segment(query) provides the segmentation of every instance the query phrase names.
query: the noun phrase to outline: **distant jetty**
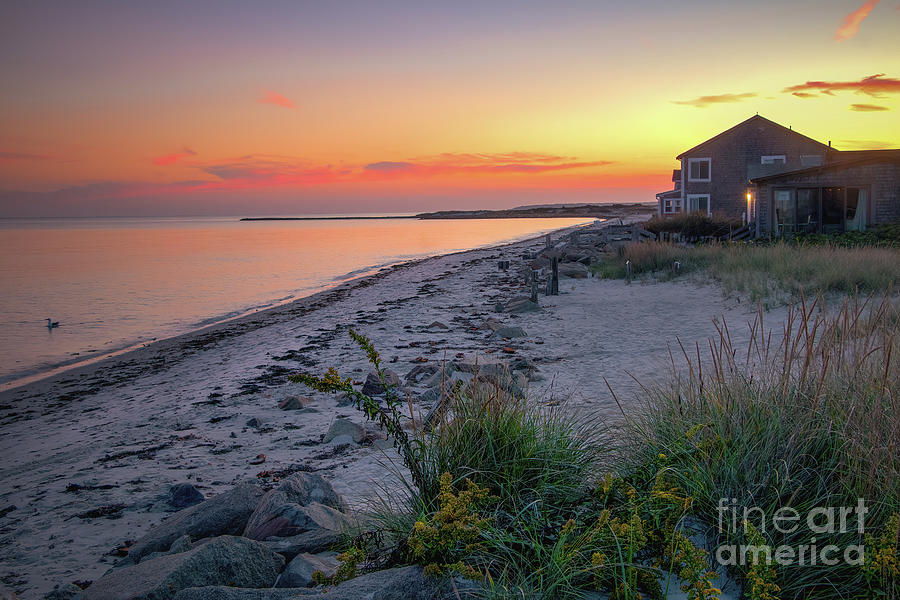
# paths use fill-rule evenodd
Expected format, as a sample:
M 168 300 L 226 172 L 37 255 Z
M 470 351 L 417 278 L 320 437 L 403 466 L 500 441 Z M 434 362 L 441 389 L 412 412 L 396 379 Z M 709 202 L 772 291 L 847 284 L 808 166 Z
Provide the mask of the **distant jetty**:
M 244 217 L 240 221 L 307 221 L 330 220 L 385 219 L 497 219 L 520 218 L 620 218 L 655 213 L 657 209 L 656 203 L 586 203 L 576 204 L 531 205 L 499 210 L 450 210 L 422 213 L 414 215 L 384 216 L 345 216 L 323 217 Z
M 399 215 L 397 216 L 333 216 L 311 217 L 245 217 L 240 219 L 240 221 L 311 221 L 334 220 L 359 220 L 363 219 L 368 220 L 397 219 L 415 219 L 420 217 L 417 215 Z

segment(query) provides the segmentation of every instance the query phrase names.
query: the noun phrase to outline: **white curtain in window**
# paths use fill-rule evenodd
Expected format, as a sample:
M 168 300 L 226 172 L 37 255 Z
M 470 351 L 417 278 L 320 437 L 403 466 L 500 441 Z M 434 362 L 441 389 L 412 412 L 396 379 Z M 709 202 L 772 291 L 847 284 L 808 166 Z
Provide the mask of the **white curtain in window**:
M 855 213 L 854 218 L 847 221 L 846 228 L 849 231 L 865 231 L 867 219 L 867 206 L 868 206 L 866 190 L 860 189 L 859 191 L 858 202 Z

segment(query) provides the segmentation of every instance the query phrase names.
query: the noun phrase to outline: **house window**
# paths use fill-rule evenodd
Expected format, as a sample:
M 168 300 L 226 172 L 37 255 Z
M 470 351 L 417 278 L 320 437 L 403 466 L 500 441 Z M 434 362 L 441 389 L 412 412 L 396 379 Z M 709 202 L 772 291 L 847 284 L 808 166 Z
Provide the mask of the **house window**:
M 711 214 L 710 203 L 710 198 L 709 194 L 690 194 L 687 198 L 687 204 L 688 212 L 701 212 L 708 215 Z
M 711 158 L 697 158 L 695 159 L 688 159 L 688 181 L 710 181 L 711 167 Z
M 827 234 L 858 230 L 864 231 L 868 222 L 869 207 L 868 202 L 868 189 L 863 187 L 828 187 L 824 188 L 808 188 L 776 189 L 773 194 L 773 215 L 775 233 L 780 234 L 822 232 Z
M 782 234 L 799 232 L 804 233 L 819 231 L 819 211 L 818 190 L 814 188 L 802 188 L 791 190 L 775 190 L 774 202 L 776 233 Z
M 681 212 L 681 201 L 680 197 L 675 199 L 666 199 L 664 202 L 664 208 L 663 212 L 667 214 L 671 214 Z
M 765 155 L 761 157 L 761 165 L 783 165 L 786 163 L 786 159 L 785 155 Z
M 810 167 L 821 166 L 824 161 L 824 157 L 821 155 L 801 155 L 801 167 Z

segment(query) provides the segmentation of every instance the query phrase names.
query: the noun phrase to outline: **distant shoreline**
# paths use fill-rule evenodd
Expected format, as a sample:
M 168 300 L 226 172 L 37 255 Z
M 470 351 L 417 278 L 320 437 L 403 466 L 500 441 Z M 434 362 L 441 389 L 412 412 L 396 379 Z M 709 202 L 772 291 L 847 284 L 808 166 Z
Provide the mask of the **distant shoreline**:
M 610 204 L 589 204 L 534 206 L 527 206 L 509 209 L 489 210 L 452 210 L 421 213 L 414 215 L 356 216 L 290 217 L 243 217 L 239 221 L 297 221 L 407 219 L 430 220 L 453 219 L 497 219 L 522 218 L 619 218 L 645 214 L 656 210 L 656 203 L 612 203 Z

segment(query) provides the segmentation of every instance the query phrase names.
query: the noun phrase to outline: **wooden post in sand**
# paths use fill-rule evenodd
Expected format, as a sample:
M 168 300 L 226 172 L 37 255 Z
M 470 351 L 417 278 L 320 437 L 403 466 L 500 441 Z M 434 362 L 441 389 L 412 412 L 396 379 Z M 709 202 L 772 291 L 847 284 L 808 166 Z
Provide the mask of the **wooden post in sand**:
M 626 280 L 629 284 L 630 283 L 632 278 L 632 264 L 630 260 L 626 260 L 625 264 L 626 272 Z
M 552 271 L 550 281 L 550 295 L 559 295 L 559 272 L 558 259 L 555 255 L 551 260 L 551 267 Z
M 546 234 L 545 242 L 546 248 L 550 248 L 552 245 L 551 235 L 550 234 Z
M 531 293 L 530 298 L 531 302 L 538 303 L 538 280 L 539 270 L 531 270 Z

